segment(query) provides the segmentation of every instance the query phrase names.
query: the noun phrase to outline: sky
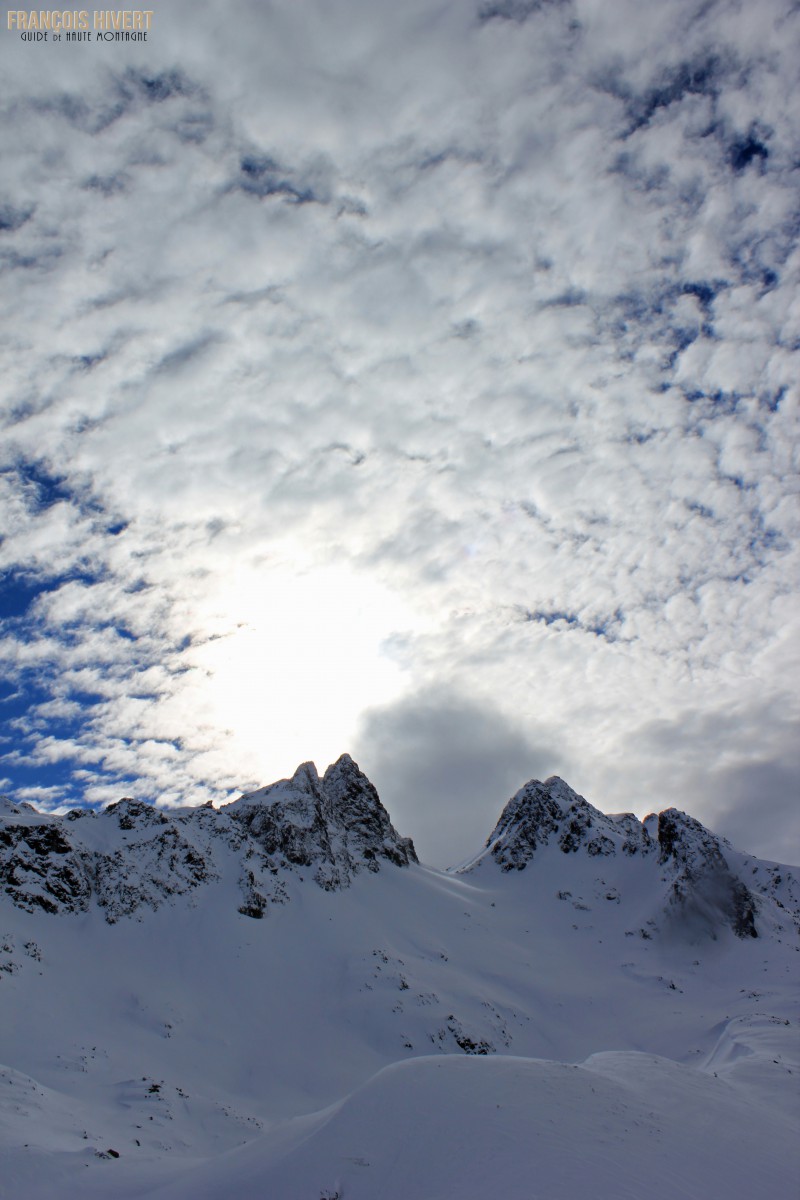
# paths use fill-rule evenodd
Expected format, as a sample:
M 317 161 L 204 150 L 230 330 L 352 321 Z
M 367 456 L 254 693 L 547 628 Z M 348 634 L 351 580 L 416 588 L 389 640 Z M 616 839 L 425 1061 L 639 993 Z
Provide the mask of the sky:
M 605 812 L 683 808 L 748 852 L 800 863 L 797 430 L 800 369 L 800 95 L 800 7 L 792 1 L 664 0 L 289 0 L 156 3 L 146 44 L 28 42 L 0 28 L 0 333 L 0 791 L 50 812 L 136 795 L 166 806 L 228 801 L 313 759 L 321 769 L 347 750 L 369 774 L 398 827 L 433 865 L 455 864 L 481 847 L 507 798 L 529 778 L 558 774 Z

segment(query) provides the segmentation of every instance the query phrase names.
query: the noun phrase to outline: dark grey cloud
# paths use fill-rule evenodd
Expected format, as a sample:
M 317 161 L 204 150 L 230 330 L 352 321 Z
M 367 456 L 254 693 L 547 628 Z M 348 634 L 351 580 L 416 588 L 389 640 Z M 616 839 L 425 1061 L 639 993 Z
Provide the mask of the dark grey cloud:
M 14 232 L 23 226 L 31 217 L 33 210 L 32 208 L 17 208 L 9 203 L 5 203 L 0 206 L 0 232 Z
M 800 757 L 788 747 L 784 761 L 758 761 L 710 773 L 708 781 L 708 800 L 717 830 L 729 839 L 735 847 L 762 857 L 791 864 L 800 864 Z M 800 729 L 796 729 L 795 736 L 800 742 Z
M 512 21 L 521 23 L 548 7 L 568 7 L 574 11 L 571 0 L 487 0 L 478 7 L 478 19 L 483 22 L 498 20 Z
M 482 702 L 442 688 L 430 688 L 385 707 L 366 712 L 354 743 L 356 757 L 375 783 L 395 823 L 405 835 L 413 837 L 421 860 L 440 867 L 458 864 L 483 846 L 504 804 L 527 780 L 555 773 L 556 759 L 541 730 L 537 739 L 486 701 Z
M 735 707 L 711 700 L 703 710 L 687 705 L 679 717 L 645 722 L 634 731 L 623 735 L 624 748 L 618 770 L 605 770 L 602 782 L 598 779 L 604 809 L 613 807 L 613 791 L 627 799 L 640 816 L 672 805 L 693 814 L 708 826 L 729 839 L 737 849 L 780 862 L 800 864 L 800 724 L 785 698 L 769 699 L 766 693 L 760 702 L 752 698 Z M 637 764 L 631 776 L 625 772 L 626 761 Z

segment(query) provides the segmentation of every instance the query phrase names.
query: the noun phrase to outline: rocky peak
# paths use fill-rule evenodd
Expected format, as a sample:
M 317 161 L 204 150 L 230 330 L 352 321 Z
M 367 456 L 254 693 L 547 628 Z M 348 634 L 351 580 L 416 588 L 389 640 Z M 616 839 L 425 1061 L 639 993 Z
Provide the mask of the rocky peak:
M 401 867 L 418 861 L 412 839 L 398 836 L 374 786 L 348 754 L 343 754 L 336 762 L 328 767 L 323 778 L 323 789 L 333 817 L 344 831 L 349 854 L 355 863 L 364 863 L 369 870 L 376 871 L 381 858 Z
M 108 805 L 103 811 L 104 818 L 113 817 L 117 822 L 120 829 L 126 830 L 139 829 L 157 826 L 162 826 L 167 823 L 169 819 L 165 813 L 149 803 L 128 797 L 124 797 L 119 801 Z
M 670 808 L 658 814 L 657 831 L 659 852 L 658 861 L 663 868 L 662 877 L 670 886 L 670 914 L 682 922 L 711 932 L 720 922 L 729 926 L 740 937 L 757 937 L 755 921 L 756 901 L 753 894 L 731 868 L 725 853 L 727 844 L 695 819 L 675 808 Z
M 29 805 L 11 806 L 3 811 L 4 820 L 0 826 L 0 884 L 16 906 L 30 913 L 40 909 L 50 913 L 84 911 L 88 905 L 91 889 L 85 864 L 65 834 L 58 819 L 37 813 Z
M 596 882 L 610 885 L 615 898 L 625 893 L 628 870 L 624 863 L 637 856 L 647 863 L 646 872 L 652 879 L 652 901 L 655 924 L 691 937 L 717 936 L 717 930 L 727 925 L 739 938 L 756 937 L 757 900 L 726 858 L 727 844 L 693 818 L 673 808 L 639 821 L 635 814 L 606 815 L 595 808 L 557 776 L 543 781 L 531 780 L 508 802 L 482 853 L 459 870 L 471 871 L 490 861 L 505 871 L 535 869 L 538 856 L 558 854 L 598 860 Z M 573 880 L 571 869 L 565 861 L 561 875 L 567 888 Z M 599 860 L 617 860 L 603 863 L 601 876 Z
M 722 851 L 722 840 L 711 832 L 696 819 L 675 808 L 668 808 L 657 815 L 657 838 L 659 850 L 659 862 L 663 864 L 672 860 L 682 865 L 697 868 L 703 866 L 719 867 L 726 864 Z M 645 820 L 653 822 L 654 814 Z
M 289 782 L 293 791 L 315 797 L 320 797 L 320 778 L 315 764 L 310 761 L 299 765 Z M 279 784 L 269 785 L 268 790 L 275 789 Z
M 394 829 L 373 785 L 348 755 L 342 755 L 320 778 L 313 763 L 303 764 L 291 778 L 243 796 L 223 810 L 244 827 L 277 868 L 309 868 L 316 883 L 329 890 L 347 886 L 353 876 L 363 869 L 378 871 L 380 859 L 402 866 L 417 860 L 411 839 L 401 838 Z
M 565 854 L 583 853 L 593 857 L 612 856 L 619 852 L 629 855 L 651 853 L 654 844 L 643 826 L 632 813 L 609 817 L 595 808 L 560 778 L 553 775 L 545 781 L 531 780 L 508 802 L 482 853 L 460 870 L 471 870 L 487 857 L 491 857 L 504 871 L 523 870 L 539 849 L 554 844 Z

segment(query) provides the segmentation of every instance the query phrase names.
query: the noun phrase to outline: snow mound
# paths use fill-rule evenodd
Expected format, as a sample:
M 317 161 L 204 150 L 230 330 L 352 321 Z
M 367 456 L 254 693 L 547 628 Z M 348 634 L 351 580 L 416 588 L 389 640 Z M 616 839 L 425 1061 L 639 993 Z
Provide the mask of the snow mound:
M 521 1058 L 422 1058 L 385 1068 L 347 1099 L 316 1115 L 284 1124 L 251 1144 L 153 1194 L 153 1200 L 262 1200 L 265 1195 L 281 1200 L 297 1197 L 399 1200 L 422 1196 L 427 1200 L 483 1200 L 492 1195 L 517 1200 L 572 1198 L 589 1195 L 595 1200 L 673 1200 L 706 1200 L 710 1196 L 749 1200 L 756 1194 L 790 1196 L 794 1184 L 793 1167 L 785 1152 L 792 1122 L 778 1111 L 755 1113 L 745 1097 L 719 1078 L 650 1055 L 605 1052 L 576 1065 Z

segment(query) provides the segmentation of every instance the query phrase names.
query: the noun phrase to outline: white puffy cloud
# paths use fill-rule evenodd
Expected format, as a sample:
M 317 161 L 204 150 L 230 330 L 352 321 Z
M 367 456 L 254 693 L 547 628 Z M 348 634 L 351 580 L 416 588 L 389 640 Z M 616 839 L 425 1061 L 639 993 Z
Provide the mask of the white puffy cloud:
M 747 832 L 745 743 L 772 721 L 765 768 L 777 782 L 791 769 L 792 722 L 796 720 L 796 465 L 798 302 L 797 134 L 785 101 L 797 66 L 797 15 L 781 0 L 758 7 L 676 0 L 661 5 L 566 3 L 239 3 L 227 7 L 177 4 L 160 13 L 148 47 L 28 47 L 5 37 L 4 181 L 0 204 L 4 381 L 0 565 L 14 586 L 37 584 L 43 594 L 6 624 L 0 654 L 16 689 L 33 688 L 10 755 L 65 768 L 63 794 L 101 800 L 122 784 L 175 801 L 205 799 L 292 769 L 291 754 L 332 756 L 375 710 L 404 721 L 415 696 L 460 696 L 541 746 L 543 728 L 569 781 L 608 808 L 672 804 L 663 781 L 675 769 L 698 816 L 725 816 L 717 782 L 734 771 L 736 831 Z M 775 801 L 774 854 L 787 818 Z M 770 819 L 754 806 L 753 833 Z M 695 729 L 691 754 L 680 732 Z

